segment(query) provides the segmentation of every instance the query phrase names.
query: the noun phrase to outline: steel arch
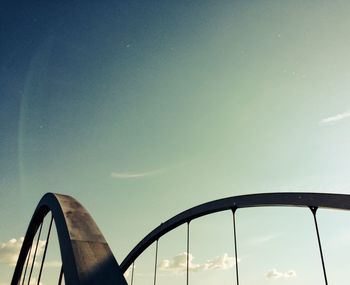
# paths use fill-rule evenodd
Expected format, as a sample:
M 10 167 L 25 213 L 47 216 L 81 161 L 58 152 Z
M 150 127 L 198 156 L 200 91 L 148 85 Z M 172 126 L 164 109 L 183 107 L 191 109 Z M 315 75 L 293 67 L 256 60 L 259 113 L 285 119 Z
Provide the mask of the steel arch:
M 47 213 L 51 211 L 56 225 L 66 285 L 87 285 L 116 284 L 127 285 L 126 281 L 105 239 L 92 218 L 82 205 L 73 198 L 69 196 L 51 193 L 47 193 L 41 199 L 33 215 L 28 227 L 19 256 L 11 283 L 11 285 L 18 285 L 20 280 L 26 258 L 36 233 L 39 227 Z
M 267 193 L 246 195 L 230 197 L 212 201 L 194 207 L 180 213 L 172 218 L 171 218 L 153 230 L 133 248 L 120 265 L 122 272 L 126 271 L 140 254 L 154 242 L 170 231 L 183 224 L 200 217 L 217 212 L 228 210 L 234 210 L 242 208 L 269 206 L 286 206 L 318 208 L 325 208 L 345 210 L 350 210 L 350 195 L 342 194 L 316 193 L 293 192 L 293 193 L 283 192 L 285 193 Z

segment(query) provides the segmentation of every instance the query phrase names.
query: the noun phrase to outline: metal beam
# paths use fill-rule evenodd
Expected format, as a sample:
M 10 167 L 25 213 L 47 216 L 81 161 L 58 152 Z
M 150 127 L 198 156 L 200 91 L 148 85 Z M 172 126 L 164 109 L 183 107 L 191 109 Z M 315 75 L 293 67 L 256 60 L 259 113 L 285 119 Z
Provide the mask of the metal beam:
M 177 215 L 163 223 L 152 231 L 142 240 L 138 243 L 126 257 L 120 265 L 122 272 L 125 272 L 140 254 L 155 241 L 170 231 L 183 224 L 189 222 L 194 219 L 210 214 L 222 211 L 238 208 L 260 207 L 265 206 L 284 206 L 307 207 L 312 207 L 347 210 L 350 210 L 350 195 L 340 194 L 310 193 L 301 193 L 295 192 L 293 193 L 268 193 L 245 195 L 232 197 L 211 201 L 189 209 Z

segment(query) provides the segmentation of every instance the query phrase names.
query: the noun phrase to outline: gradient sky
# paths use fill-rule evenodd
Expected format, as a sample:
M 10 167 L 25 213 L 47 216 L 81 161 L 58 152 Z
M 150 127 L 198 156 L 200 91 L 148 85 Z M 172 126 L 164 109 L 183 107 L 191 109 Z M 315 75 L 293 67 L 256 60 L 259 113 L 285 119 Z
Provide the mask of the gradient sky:
M 296 191 L 350 193 L 349 159 L 350 153 L 350 34 L 349 1 L 165 1 L 11 1 L 0 3 L 0 239 L 5 247 L 10 239 L 22 237 L 37 203 L 45 192 L 56 192 L 71 195 L 79 200 L 90 212 L 104 234 L 119 262 L 146 233 L 175 214 L 190 207 L 213 199 L 242 194 L 278 191 Z M 248 284 L 322 284 L 322 273 L 311 214 L 305 209 L 255 209 L 243 211 L 238 215 L 241 277 Z M 232 258 L 232 232 L 229 212 L 194 222 L 193 263 L 202 264 L 226 253 Z M 350 233 L 345 213 L 324 212 L 320 216 L 321 227 L 324 231 L 325 254 L 329 261 L 329 275 L 333 284 L 342 284 L 347 272 L 344 266 Z M 185 251 L 185 228 L 180 228 L 166 237 L 159 258 L 169 260 Z M 191 273 L 193 284 L 231 284 L 234 271 L 217 269 Z M 152 283 L 153 260 L 151 247 L 137 266 L 139 285 L 143 280 Z M 8 282 L 13 270 L 0 256 L 0 282 Z M 164 269 L 159 281 L 171 274 L 175 281 L 163 281 L 163 284 L 176 284 L 185 275 Z M 282 256 L 280 252 L 288 252 L 289 259 Z

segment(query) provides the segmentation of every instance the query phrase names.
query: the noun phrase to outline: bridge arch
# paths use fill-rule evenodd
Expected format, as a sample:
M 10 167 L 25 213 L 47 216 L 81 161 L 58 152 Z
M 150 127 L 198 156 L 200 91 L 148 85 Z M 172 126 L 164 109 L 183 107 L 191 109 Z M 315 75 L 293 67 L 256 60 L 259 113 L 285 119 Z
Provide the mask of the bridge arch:
M 315 224 L 325 280 L 325 284 L 328 284 L 316 218 L 317 209 L 322 208 L 350 210 L 350 195 L 340 194 L 312 193 L 267 193 L 237 196 L 211 201 L 184 211 L 163 223 L 152 231 L 134 247 L 119 266 L 102 234 L 92 218 L 82 205 L 73 198 L 69 196 L 51 193 L 45 194 L 36 208 L 28 227 L 15 269 L 11 284 L 19 285 L 25 262 L 29 260 L 30 250 L 38 229 L 40 237 L 43 220 L 50 211 L 52 215 L 50 227 L 53 219 L 55 221 L 61 254 L 62 264 L 62 272 L 64 272 L 65 284 L 70 285 L 80 285 L 115 284 L 126 285 L 127 283 L 123 275 L 147 247 L 156 242 L 156 251 L 154 283 L 156 279 L 158 241 L 162 236 L 181 225 L 187 223 L 187 283 L 188 285 L 189 225 L 192 220 L 214 213 L 229 210 L 233 212 L 233 219 L 235 254 L 237 259 L 235 217 L 236 210 L 242 208 L 270 206 L 281 206 L 308 207 L 313 215 Z M 236 276 L 238 285 L 238 268 L 236 259 Z
M 69 196 L 51 193 L 47 193 L 42 198 L 36 208 L 28 227 L 19 256 L 11 283 L 11 285 L 19 285 L 26 259 L 32 245 L 35 236 L 46 215 L 51 212 L 56 225 L 62 261 L 62 269 L 64 273 L 65 284 L 70 285 L 85 285 L 118 284 L 125 285 L 127 284 L 118 264 L 111 251 L 105 239 L 90 215 L 82 205 L 73 198 Z
M 180 213 L 161 224 L 144 237 L 131 251 L 125 258 L 120 265 L 122 272 L 125 272 L 142 253 L 146 249 L 152 244 L 160 239 L 163 235 L 180 226 L 200 217 L 218 212 L 229 210 L 235 211 L 240 208 L 260 207 L 269 206 L 281 206 L 304 207 L 310 208 L 315 218 L 317 209 L 322 208 L 345 210 L 350 210 L 350 195 L 342 194 L 316 193 L 292 192 L 283 192 L 279 193 L 266 193 L 235 196 L 212 201 L 191 208 Z

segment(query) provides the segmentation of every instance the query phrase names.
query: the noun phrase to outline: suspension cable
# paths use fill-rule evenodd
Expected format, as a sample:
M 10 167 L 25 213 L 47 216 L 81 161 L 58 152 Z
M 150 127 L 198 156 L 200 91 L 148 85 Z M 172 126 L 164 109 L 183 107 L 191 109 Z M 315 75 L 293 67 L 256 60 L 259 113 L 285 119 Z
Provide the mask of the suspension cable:
M 51 218 L 47 235 L 45 247 L 43 255 L 42 260 L 38 277 L 37 285 L 41 284 L 40 283 L 43 267 L 45 259 L 48 246 L 49 242 L 49 241 L 51 230 L 53 220 L 53 216 L 51 213 Z
M 156 241 L 156 247 L 155 260 L 154 275 L 154 285 L 156 285 L 157 271 L 157 264 L 158 260 L 157 262 L 158 256 L 158 238 Z
M 32 247 L 32 246 L 31 244 L 29 251 L 26 262 L 25 269 L 23 276 L 23 279 L 21 284 L 24 285 L 25 280 L 28 266 L 31 253 Z
M 61 285 L 63 277 L 63 265 L 62 263 L 59 277 L 58 284 L 59 285 Z
M 134 272 L 135 262 L 133 262 L 132 265 L 131 280 L 131 285 L 133 285 L 134 276 Z
M 233 222 L 233 227 L 234 241 L 235 259 L 236 277 L 236 284 L 239 285 L 239 279 L 238 262 L 237 244 L 236 227 L 236 223 L 235 218 L 236 208 L 234 208 L 233 210 L 232 208 Z
M 190 221 L 188 221 L 187 224 L 187 252 L 186 259 L 187 257 L 186 268 L 186 285 L 189 285 L 189 259 L 190 245 L 189 241 L 190 235 Z
M 318 242 L 319 248 L 322 264 L 323 272 L 324 274 L 325 284 L 328 285 L 326 270 L 325 265 L 322 248 L 321 243 L 318 226 L 317 220 L 316 213 L 318 209 L 318 207 L 313 207 L 314 206 L 310 207 L 310 209 L 312 212 L 314 220 L 315 227 L 317 235 Z
M 36 257 L 36 255 L 40 239 L 40 237 L 43 225 L 43 220 L 40 225 L 39 231 L 38 235 L 35 249 L 33 258 L 31 266 L 30 274 L 29 275 L 28 282 L 27 284 L 29 285 L 30 283 L 31 278 L 33 270 Z

